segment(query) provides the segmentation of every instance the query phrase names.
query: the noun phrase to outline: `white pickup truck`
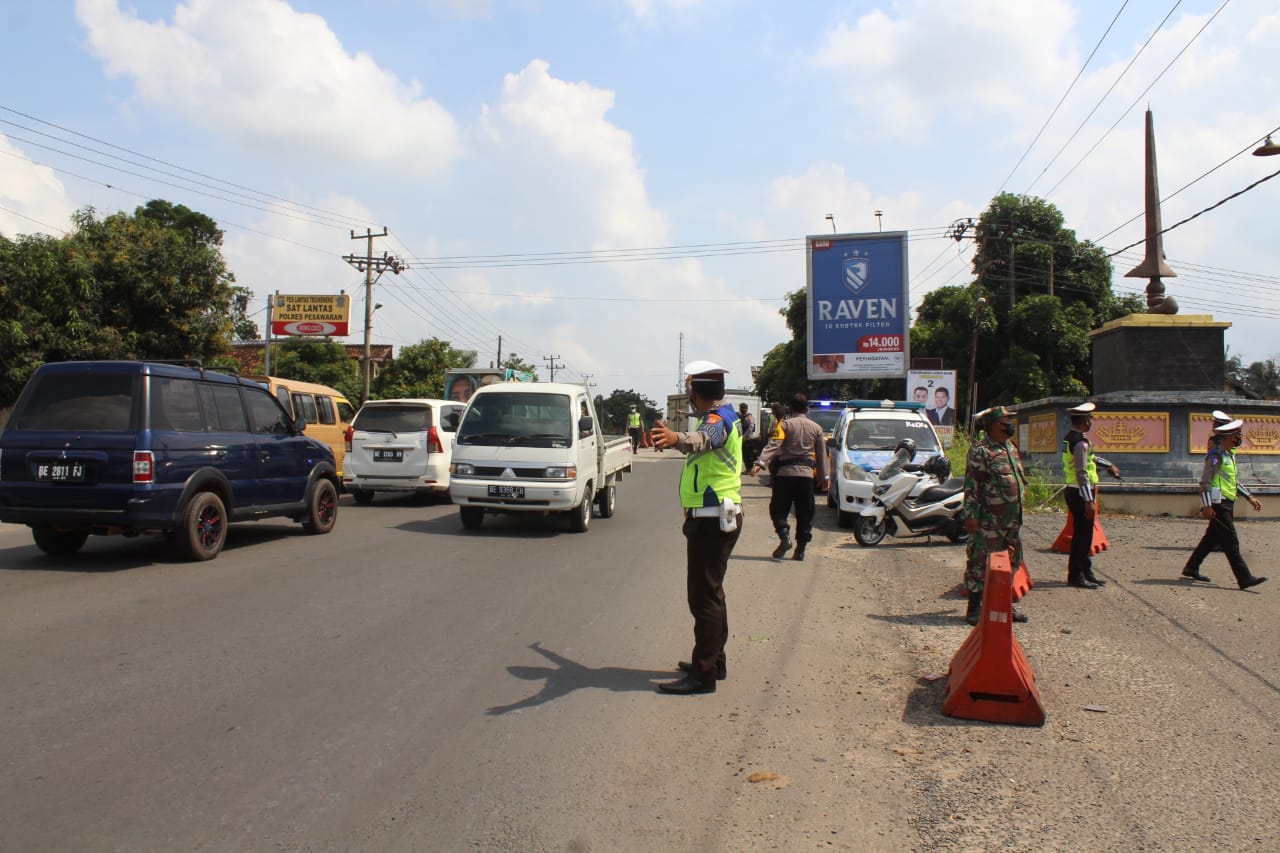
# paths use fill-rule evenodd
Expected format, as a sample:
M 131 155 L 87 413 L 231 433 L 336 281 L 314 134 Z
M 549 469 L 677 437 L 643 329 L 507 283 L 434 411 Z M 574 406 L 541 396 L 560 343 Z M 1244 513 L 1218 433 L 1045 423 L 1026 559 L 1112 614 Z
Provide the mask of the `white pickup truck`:
M 583 532 L 589 528 L 593 504 L 598 506 L 602 518 L 612 517 L 616 502 L 616 486 L 631 469 L 633 455 L 627 436 L 602 436 L 592 400 L 584 387 L 565 383 L 499 383 L 481 387 L 471 397 L 456 434 L 451 469 L 451 497 L 458 506 L 463 527 L 479 528 L 486 512 L 531 512 L 567 515 L 572 531 Z

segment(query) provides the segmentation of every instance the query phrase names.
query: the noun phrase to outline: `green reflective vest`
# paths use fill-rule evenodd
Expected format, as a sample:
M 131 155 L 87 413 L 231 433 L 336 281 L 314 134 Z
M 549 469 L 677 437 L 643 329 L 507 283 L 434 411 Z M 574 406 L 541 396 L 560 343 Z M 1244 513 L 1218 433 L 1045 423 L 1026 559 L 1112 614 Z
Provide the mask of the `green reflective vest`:
M 1220 465 L 1212 481 L 1212 487 L 1220 490 L 1223 499 L 1234 501 L 1237 496 L 1237 470 L 1234 451 L 1224 451 L 1221 455 Z
M 1065 482 L 1069 486 L 1078 486 L 1076 471 L 1073 455 L 1073 447 L 1070 436 L 1063 441 L 1065 447 L 1062 458 Z M 1086 470 L 1089 485 L 1098 485 L 1099 479 L 1094 453 L 1091 444 L 1087 453 Z
M 638 412 L 629 412 L 627 424 L 629 429 L 637 429 L 641 427 L 641 419 Z
M 698 424 L 699 428 L 711 418 L 718 417 L 727 433 L 726 444 L 721 447 L 687 455 L 680 481 L 681 507 L 686 508 L 720 506 L 722 500 L 727 498 L 740 505 L 742 442 L 741 426 L 732 406 L 724 405 L 703 415 Z

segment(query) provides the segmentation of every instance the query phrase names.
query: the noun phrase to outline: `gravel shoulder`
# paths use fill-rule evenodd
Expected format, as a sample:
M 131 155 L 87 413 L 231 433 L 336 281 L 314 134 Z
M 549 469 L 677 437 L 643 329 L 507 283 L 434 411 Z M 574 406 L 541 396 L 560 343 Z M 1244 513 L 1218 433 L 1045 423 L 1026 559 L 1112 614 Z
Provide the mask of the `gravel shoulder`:
M 1280 607 L 1280 577 L 1248 593 L 1237 590 L 1222 555 L 1211 555 L 1204 568 L 1216 583 L 1194 586 L 1177 576 L 1204 527 L 1199 519 L 1102 516 L 1111 548 L 1095 557 L 1095 570 L 1111 583 L 1096 592 L 1065 587 L 1066 556 L 1048 550 L 1065 519 L 1055 512 L 1030 516 L 1024 540 L 1035 588 L 1019 605 L 1032 619 L 1014 632 L 1032 665 L 1048 720 L 1043 727 L 1006 726 L 943 717 L 947 665 L 971 629 L 961 621 L 963 548 L 940 540 L 890 539 L 877 548 L 861 548 L 820 505 L 818 532 L 803 569 L 786 560 L 770 566 L 807 589 L 801 623 L 779 630 L 767 653 L 787 660 L 776 681 L 763 685 L 772 697 L 737 757 L 743 772 L 776 772 L 781 779 L 741 786 L 719 842 L 723 849 L 789 849 L 801 841 L 841 849 L 981 850 L 1275 849 L 1280 822 L 1271 791 L 1280 773 L 1280 646 L 1274 630 Z M 1243 550 L 1256 574 L 1269 574 L 1268 556 L 1280 548 L 1280 523 L 1252 522 L 1240 525 Z M 740 544 L 734 561 L 771 548 L 764 487 L 745 488 L 755 534 Z M 751 591 L 734 588 L 731 568 L 730 604 L 754 625 L 767 625 L 768 591 L 755 577 Z M 732 641 L 759 656 L 762 645 L 736 634 Z

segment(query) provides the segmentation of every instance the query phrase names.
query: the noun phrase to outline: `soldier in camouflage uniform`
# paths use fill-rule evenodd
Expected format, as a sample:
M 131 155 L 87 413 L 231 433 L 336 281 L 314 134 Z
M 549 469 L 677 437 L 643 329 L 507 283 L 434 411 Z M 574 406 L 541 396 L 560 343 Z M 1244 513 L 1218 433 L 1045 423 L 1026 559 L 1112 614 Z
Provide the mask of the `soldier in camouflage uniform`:
M 995 552 L 1011 550 L 1011 568 L 1017 569 L 1023 559 L 1020 535 L 1023 517 L 1023 503 L 1026 481 L 1016 448 L 1011 441 L 1014 428 L 1009 411 L 1003 407 L 993 407 L 977 414 L 976 421 L 986 434 L 984 439 L 973 444 L 967 457 L 962 518 L 968 535 L 964 584 L 969 595 L 966 621 L 975 626 L 979 620 L 988 557 Z M 1015 611 L 1014 621 L 1026 622 L 1025 616 Z

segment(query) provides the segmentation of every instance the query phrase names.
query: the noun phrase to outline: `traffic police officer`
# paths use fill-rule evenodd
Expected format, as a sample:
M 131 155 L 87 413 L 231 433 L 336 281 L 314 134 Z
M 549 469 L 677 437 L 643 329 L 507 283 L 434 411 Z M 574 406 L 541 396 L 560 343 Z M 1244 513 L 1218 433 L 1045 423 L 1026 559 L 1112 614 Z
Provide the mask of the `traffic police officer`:
M 695 432 L 675 432 L 658 423 L 652 433 L 657 448 L 673 447 L 686 454 L 679 487 L 680 501 L 685 517 L 682 530 L 686 539 L 688 605 L 694 620 L 695 641 L 691 661 L 678 663 L 685 677 L 658 685 L 662 691 L 674 694 L 714 693 L 717 681 L 726 677 L 727 610 L 723 586 L 728 560 L 743 528 L 740 495 L 743 433 L 733 405 L 723 404 L 725 368 L 708 361 L 694 361 L 684 369 L 691 408 L 700 416 Z
M 1091 402 L 1086 402 L 1068 410 L 1071 427 L 1064 439 L 1062 462 L 1066 485 L 1065 498 L 1072 521 L 1072 535 L 1068 565 L 1068 586 L 1092 590 L 1105 585 L 1105 581 L 1094 574 L 1091 559 L 1095 521 L 1097 512 L 1098 463 L 1107 468 L 1115 478 L 1121 476 L 1118 466 L 1106 459 L 1095 455 L 1087 434 L 1092 426 L 1092 414 L 1097 406 Z
M 1237 419 L 1216 427 L 1199 484 L 1202 496 L 1201 516 L 1210 521 L 1201 540 L 1194 550 L 1182 572 L 1182 577 L 1190 580 L 1207 582 L 1211 579 L 1199 572 L 1201 564 L 1215 546 L 1220 546 L 1227 558 L 1240 589 L 1247 589 L 1265 582 L 1267 577 L 1252 575 L 1240 552 L 1237 532 L 1234 526 L 1234 503 L 1238 493 L 1248 499 L 1255 511 L 1261 511 L 1261 502 L 1238 482 L 1235 450 L 1242 442 L 1243 421 Z

